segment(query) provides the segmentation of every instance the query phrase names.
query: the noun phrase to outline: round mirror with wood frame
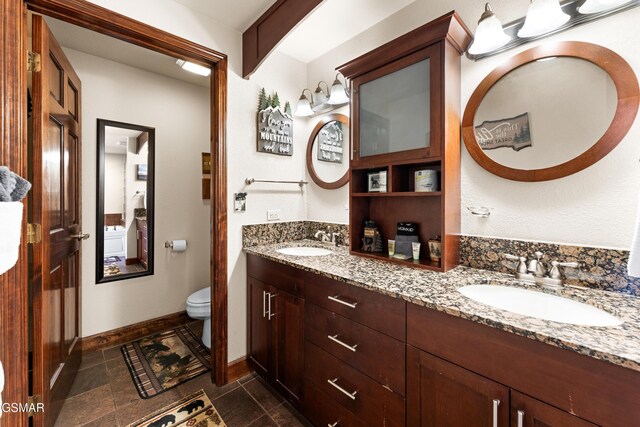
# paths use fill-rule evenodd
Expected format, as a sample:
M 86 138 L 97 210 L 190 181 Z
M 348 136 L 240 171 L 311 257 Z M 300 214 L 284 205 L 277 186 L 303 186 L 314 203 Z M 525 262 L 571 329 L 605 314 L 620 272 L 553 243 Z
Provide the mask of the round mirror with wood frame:
M 584 42 L 559 42 L 538 46 L 515 55 L 484 78 L 470 97 L 465 110 L 462 123 L 462 132 L 465 145 L 472 158 L 485 169 L 494 174 L 507 179 L 526 182 L 533 182 L 557 179 L 580 171 L 596 163 L 616 147 L 627 133 L 635 120 L 639 105 L 639 90 L 637 78 L 631 66 L 620 56 L 614 52 L 601 46 Z M 588 61 L 603 70 L 614 84 L 617 98 L 614 103 L 615 111 L 613 118 L 604 132 L 588 142 L 587 147 L 576 156 L 553 166 L 527 169 L 511 167 L 497 161 L 485 152 L 486 146 L 481 146 L 476 135 L 479 108 L 489 92 L 503 77 L 522 66 L 544 60 L 564 57 Z M 530 139 L 535 138 L 535 133 L 532 129 Z M 516 150 L 520 148 L 510 147 Z
M 349 180 L 349 172 L 348 167 L 349 159 L 350 145 L 348 141 L 342 147 L 341 164 L 346 164 L 346 171 L 341 177 L 334 181 L 328 181 L 319 175 L 319 172 L 314 165 L 314 154 L 319 150 L 314 148 L 319 139 L 320 133 L 325 127 L 335 122 L 341 123 L 343 127 L 347 127 L 346 135 L 349 135 L 348 126 L 349 128 L 349 118 L 342 114 L 331 114 L 322 118 L 316 125 L 312 131 L 308 141 L 306 157 L 307 165 L 307 169 L 312 180 L 320 187 L 324 189 L 337 189 L 347 184 Z

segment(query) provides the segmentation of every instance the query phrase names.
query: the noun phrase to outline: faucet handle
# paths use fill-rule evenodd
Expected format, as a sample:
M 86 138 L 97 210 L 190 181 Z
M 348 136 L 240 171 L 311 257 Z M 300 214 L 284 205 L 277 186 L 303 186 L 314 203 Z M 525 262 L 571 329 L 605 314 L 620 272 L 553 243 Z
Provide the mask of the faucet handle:
M 527 273 L 526 258 L 521 256 L 520 257 L 513 255 L 505 253 L 503 255 L 506 259 L 515 261 L 519 261 L 518 262 L 516 269 L 518 273 L 525 274 Z
M 578 268 L 579 264 L 578 262 L 564 262 L 552 261 L 551 266 L 552 264 L 552 267 L 549 273 L 549 277 L 552 279 L 560 279 L 561 277 L 560 267 Z

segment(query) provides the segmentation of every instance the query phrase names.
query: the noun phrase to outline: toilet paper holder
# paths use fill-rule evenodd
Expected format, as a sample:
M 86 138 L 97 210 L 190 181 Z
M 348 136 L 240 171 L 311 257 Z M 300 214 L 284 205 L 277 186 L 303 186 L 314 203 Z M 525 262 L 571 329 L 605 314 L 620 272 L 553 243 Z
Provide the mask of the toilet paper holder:
M 174 246 L 173 241 L 165 241 L 165 245 L 164 243 L 165 248 L 169 248 L 173 249 Z M 186 240 L 185 243 L 188 247 L 188 243 Z

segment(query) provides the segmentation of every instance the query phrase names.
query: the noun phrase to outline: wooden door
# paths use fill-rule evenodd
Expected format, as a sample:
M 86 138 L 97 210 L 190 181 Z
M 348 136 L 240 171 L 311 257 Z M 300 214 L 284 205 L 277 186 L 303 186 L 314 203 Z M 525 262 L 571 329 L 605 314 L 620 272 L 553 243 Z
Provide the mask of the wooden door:
M 596 425 L 530 397 L 513 390 L 511 392 L 511 427 L 595 427 Z
M 253 366 L 257 373 L 265 377 L 270 374 L 271 330 L 271 324 L 268 311 L 268 296 L 271 289 L 268 285 L 249 276 L 248 281 L 248 315 L 249 327 L 248 354 Z
M 304 368 L 304 300 L 281 290 L 277 290 L 277 294 L 271 296 L 275 303 L 275 307 L 271 306 L 271 311 L 276 317 L 272 317 L 275 348 L 273 352 L 274 362 L 274 379 L 287 399 L 296 405 L 300 402 L 302 395 Z
M 30 161 L 33 168 L 33 189 L 31 193 L 31 222 L 42 225 L 42 242 L 33 245 L 30 279 L 33 295 L 33 394 L 40 395 L 46 412 L 35 417 L 34 424 L 38 426 L 53 425 L 79 367 L 81 356 L 78 344 L 79 312 L 78 296 L 80 285 L 81 214 L 80 197 L 81 158 L 80 80 L 41 16 L 33 16 L 33 50 L 41 55 L 41 71 L 33 74 L 33 144 Z
M 508 388 L 444 360 L 412 347 L 407 347 L 407 425 L 437 427 L 458 427 L 463 426 L 486 427 L 494 426 L 505 427 L 509 426 L 509 392 Z M 493 423 L 496 416 L 497 424 Z

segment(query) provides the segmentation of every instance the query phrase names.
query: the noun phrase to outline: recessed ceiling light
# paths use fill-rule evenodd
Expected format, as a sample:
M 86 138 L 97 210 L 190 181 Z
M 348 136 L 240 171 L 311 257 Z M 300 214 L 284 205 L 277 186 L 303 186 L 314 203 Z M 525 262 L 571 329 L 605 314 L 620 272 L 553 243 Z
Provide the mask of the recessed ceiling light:
M 209 76 L 211 73 L 211 69 L 204 66 L 187 61 L 179 59 L 176 62 L 176 64 L 185 70 L 202 76 Z

